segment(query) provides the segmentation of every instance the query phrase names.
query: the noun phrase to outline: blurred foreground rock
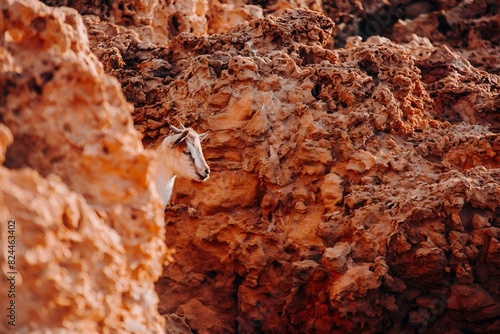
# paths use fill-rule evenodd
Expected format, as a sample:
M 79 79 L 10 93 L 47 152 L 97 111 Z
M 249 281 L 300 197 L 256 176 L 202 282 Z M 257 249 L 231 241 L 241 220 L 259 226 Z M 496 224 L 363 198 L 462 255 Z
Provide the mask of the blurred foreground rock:
M 161 332 L 164 328 L 164 321 L 157 311 L 158 300 L 153 283 L 160 275 L 165 250 L 163 225 L 158 199 L 150 195 L 150 155 L 143 149 L 138 132 L 134 130 L 129 114 L 131 109 L 120 91 L 118 82 L 105 74 L 97 58 L 90 52 L 86 31 L 81 17 L 75 10 L 67 8 L 51 8 L 35 0 L 9 1 L 0 3 L 0 160 L 5 163 L 0 169 L 1 264 L 0 282 L 2 318 L 0 333 L 144 333 Z M 5 315 L 11 299 L 16 302 L 15 327 L 8 324 Z M 11 287 L 7 278 L 15 271 L 15 296 L 8 298 L 7 293 Z M 8 230 L 8 220 L 15 220 L 15 230 Z M 9 265 L 10 255 L 15 255 L 15 264 Z M 13 249 L 7 247 L 10 240 L 15 240 Z

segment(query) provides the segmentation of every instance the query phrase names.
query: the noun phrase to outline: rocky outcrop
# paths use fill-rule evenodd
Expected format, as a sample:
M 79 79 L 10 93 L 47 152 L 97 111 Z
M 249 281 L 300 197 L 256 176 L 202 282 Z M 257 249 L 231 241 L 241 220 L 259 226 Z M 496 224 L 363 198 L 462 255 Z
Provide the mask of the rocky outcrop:
M 158 299 L 153 283 L 160 275 L 165 251 L 164 230 L 158 196 L 150 193 L 150 154 L 145 151 L 129 114 L 132 108 L 124 98 L 117 80 L 104 73 L 102 66 L 90 51 L 82 18 L 74 9 L 49 7 L 37 1 L 4 1 L 0 5 L 0 125 L 0 160 L 4 163 L 0 169 L 1 265 L 0 282 L 2 318 L 0 333 L 46 333 L 50 332 L 97 333 L 125 332 L 130 333 L 162 332 L 165 323 L 157 310 Z M 16 306 L 13 326 L 7 322 L 4 312 L 13 300 Z
M 205 149 L 213 174 L 211 182 L 201 187 L 178 184 L 177 206 L 167 211 L 167 245 L 177 248 L 176 263 L 167 268 L 158 285 L 161 312 L 184 316 L 192 329 L 201 332 L 319 332 L 444 332 L 451 327 L 480 332 L 498 330 L 498 270 L 495 259 L 499 228 L 498 157 L 499 143 L 496 110 L 500 85 L 496 76 L 475 70 L 466 60 L 444 47 L 435 47 L 418 37 L 406 45 L 397 45 L 382 38 L 371 38 L 365 43 L 353 42 L 348 48 L 331 51 L 322 48 L 323 36 L 331 27 L 323 17 L 309 12 L 294 11 L 277 20 L 269 18 L 252 22 L 225 36 L 202 38 L 183 36 L 173 40 L 160 58 L 169 60 L 173 79 L 158 96 L 165 111 L 148 112 L 148 106 L 135 108 L 136 124 L 153 137 L 162 116 L 213 131 Z M 442 67 L 450 69 L 439 76 L 428 70 Z M 199 313 L 220 315 L 196 322 Z M 479 81 L 486 86 L 474 93 Z M 318 33 L 304 34 L 302 28 Z M 194 212 L 181 205 L 195 207 Z M 172 289 L 177 297 L 171 300 Z
M 475 331 L 498 330 L 498 270 L 496 262 L 499 225 L 498 125 L 499 77 L 476 69 L 466 59 L 444 46 L 434 46 L 428 39 L 416 37 L 401 45 L 380 37 L 371 37 L 365 42 L 349 37 L 346 49 L 325 49 L 334 26 L 324 15 L 297 9 L 278 18 L 268 17 L 242 25 L 226 34 L 206 37 L 179 35 L 162 48 L 151 45 L 143 49 L 140 39 L 116 37 L 95 45 L 93 50 L 120 80 L 128 99 L 134 103 L 135 126 L 143 132 L 147 143 L 166 133 L 165 122 L 181 122 L 211 133 L 204 151 L 213 172 L 211 181 L 201 186 L 182 181 L 177 184 L 177 204 L 166 211 L 167 245 L 176 249 L 175 263 L 167 268 L 157 285 L 161 312 L 200 333 L 251 332 L 411 332 L 441 333 L 452 327 Z M 124 65 L 115 67 L 105 51 L 116 47 Z
M 157 20 L 155 24 L 174 22 L 161 42 L 141 32 L 153 27 L 147 23 L 124 23 L 98 13 L 84 17 L 92 50 L 103 64 L 105 71 L 119 79 L 125 98 L 135 106 L 132 112 L 135 127 L 143 133 L 145 146 L 167 134 L 167 123 L 190 125 L 200 132 L 211 130 L 203 150 L 213 173 L 204 185 L 180 180 L 165 215 L 166 245 L 176 251 L 155 287 L 160 299 L 158 310 L 166 318 L 168 333 L 318 333 L 349 332 L 420 333 L 499 332 L 499 249 L 500 213 L 499 136 L 500 81 L 492 61 L 475 62 L 464 49 L 450 41 L 458 25 L 493 20 L 499 15 L 487 3 L 481 18 L 466 15 L 466 3 L 458 5 L 459 17 L 452 29 L 425 30 L 423 25 L 412 24 L 433 16 L 442 23 L 434 7 L 452 12 L 450 4 L 393 3 L 403 9 L 404 16 L 394 15 L 377 33 L 392 39 L 362 33 L 372 20 L 393 9 L 383 2 L 270 1 L 241 3 L 199 2 L 199 15 L 205 15 L 207 26 L 199 30 L 188 28 L 196 17 L 185 14 L 172 21 Z M 494 47 L 498 37 L 491 26 L 492 36 L 480 35 L 491 41 L 482 52 Z M 233 24 L 252 17 L 257 19 L 229 28 Z M 352 33 L 368 38 L 364 42 Z M 203 32 L 223 34 L 203 36 Z
M 396 42 L 402 42 L 410 40 L 413 34 L 428 38 L 436 45 L 446 45 L 455 49 L 460 54 L 469 60 L 471 64 L 477 68 L 491 73 L 500 74 L 500 66 L 497 55 L 500 51 L 499 39 L 500 21 L 500 7 L 495 0 L 480 0 L 476 1 L 439 1 L 436 8 L 431 7 L 427 10 L 423 10 L 417 15 L 396 22 L 388 36 Z

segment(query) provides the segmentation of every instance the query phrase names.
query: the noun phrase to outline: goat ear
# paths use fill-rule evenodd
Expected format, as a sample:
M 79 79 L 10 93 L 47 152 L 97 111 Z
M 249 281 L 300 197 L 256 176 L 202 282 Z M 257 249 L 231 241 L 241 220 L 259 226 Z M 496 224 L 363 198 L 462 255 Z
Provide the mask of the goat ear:
M 208 135 L 210 131 L 207 131 L 207 132 L 200 134 L 199 133 L 200 142 L 204 140 Z
M 176 134 L 180 134 L 182 131 L 179 129 L 171 125 L 169 125 L 169 128 Z
M 174 141 L 173 147 L 175 147 L 182 143 L 186 138 L 189 132 L 190 131 L 184 130 L 186 131 L 182 131 L 178 139 L 176 139 L 175 143 Z

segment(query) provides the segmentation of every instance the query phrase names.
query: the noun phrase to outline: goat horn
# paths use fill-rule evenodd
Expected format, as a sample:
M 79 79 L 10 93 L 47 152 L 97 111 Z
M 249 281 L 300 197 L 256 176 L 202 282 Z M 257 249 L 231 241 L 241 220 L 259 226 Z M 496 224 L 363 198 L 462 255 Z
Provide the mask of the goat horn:
M 204 133 L 200 134 L 199 135 L 200 141 L 203 141 L 208 135 L 210 131 L 209 130 Z
M 177 128 L 172 125 L 169 125 L 169 128 L 176 134 L 178 134 L 182 132 L 183 131 Z
M 186 129 L 182 123 L 179 123 L 182 130 L 185 130 Z

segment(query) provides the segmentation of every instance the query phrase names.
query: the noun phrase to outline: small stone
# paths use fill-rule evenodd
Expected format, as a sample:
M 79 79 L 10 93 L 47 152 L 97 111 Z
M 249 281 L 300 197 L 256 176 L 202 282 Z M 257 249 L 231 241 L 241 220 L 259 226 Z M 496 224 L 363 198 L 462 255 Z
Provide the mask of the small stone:
M 299 201 L 295 204 L 295 208 L 297 212 L 302 213 L 306 212 L 307 210 L 307 208 L 303 201 Z

